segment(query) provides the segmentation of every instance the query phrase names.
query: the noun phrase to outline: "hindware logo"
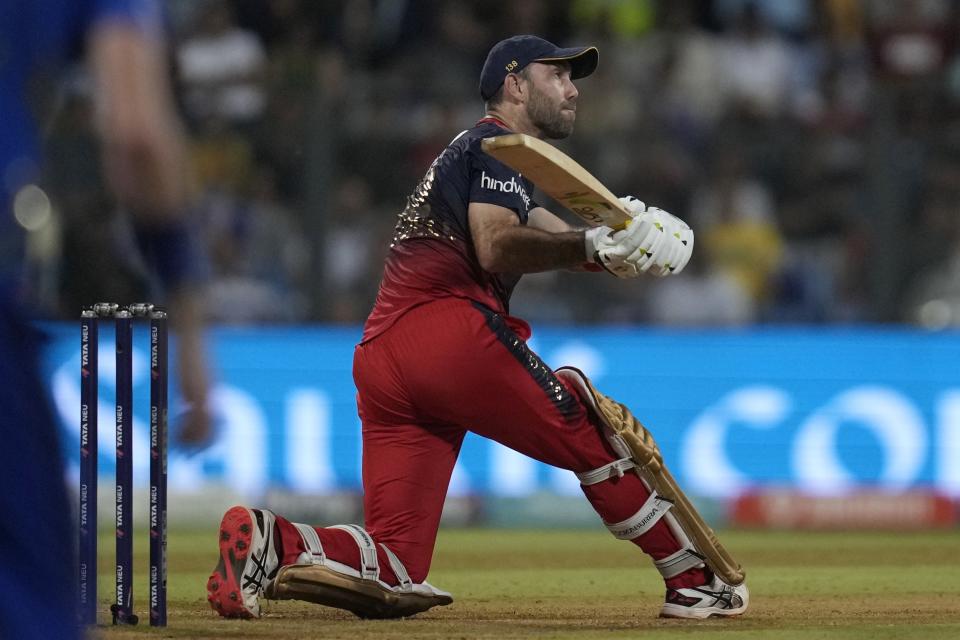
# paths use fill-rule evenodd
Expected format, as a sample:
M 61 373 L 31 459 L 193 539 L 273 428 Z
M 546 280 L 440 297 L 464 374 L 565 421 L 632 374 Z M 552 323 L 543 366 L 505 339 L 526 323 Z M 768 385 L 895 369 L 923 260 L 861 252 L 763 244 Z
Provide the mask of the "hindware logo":
M 487 176 L 484 170 L 481 175 L 481 187 L 485 189 L 499 191 L 505 193 L 517 193 L 522 199 L 526 208 L 529 209 L 530 205 L 530 199 L 523 186 L 512 177 L 509 181 L 495 179 Z

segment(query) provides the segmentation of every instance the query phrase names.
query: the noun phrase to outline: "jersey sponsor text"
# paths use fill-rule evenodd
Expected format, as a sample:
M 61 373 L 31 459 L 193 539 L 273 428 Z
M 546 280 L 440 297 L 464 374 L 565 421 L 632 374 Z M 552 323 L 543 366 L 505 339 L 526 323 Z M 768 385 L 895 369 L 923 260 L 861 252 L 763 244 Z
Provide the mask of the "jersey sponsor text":
M 515 178 L 511 177 L 510 180 L 502 180 L 489 177 L 484 170 L 481 174 L 481 187 L 485 189 L 499 191 L 505 193 L 517 193 L 522 199 L 526 208 L 529 209 L 530 205 L 530 199 L 526 192 L 525 188 Z

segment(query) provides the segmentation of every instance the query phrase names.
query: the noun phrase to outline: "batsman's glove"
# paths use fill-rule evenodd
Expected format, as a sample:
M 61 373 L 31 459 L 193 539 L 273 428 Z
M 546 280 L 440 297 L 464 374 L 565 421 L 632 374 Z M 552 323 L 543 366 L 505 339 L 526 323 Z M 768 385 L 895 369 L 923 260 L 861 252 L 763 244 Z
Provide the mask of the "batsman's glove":
M 689 261 L 693 251 L 694 235 L 692 229 L 681 219 L 659 208 L 649 207 L 630 224 L 635 227 L 641 219 L 651 225 L 648 234 L 640 243 L 637 249 L 626 258 L 626 262 L 633 264 L 641 272 L 647 272 L 660 277 L 680 273 Z
M 628 263 L 627 258 L 640 247 L 639 241 L 647 232 L 647 225 L 643 225 L 643 230 L 632 223 L 622 230 L 615 231 L 606 225 L 585 230 L 585 246 L 587 260 L 598 264 L 614 275 L 621 278 L 633 278 L 639 276 L 640 272 L 634 264 Z M 620 198 L 629 213 L 635 218 L 645 210 L 644 203 L 632 197 Z
M 608 227 L 598 227 L 587 231 L 585 235 L 587 257 L 617 276 L 623 278 L 634 278 L 645 272 L 661 277 L 682 271 L 691 257 L 693 245 L 693 232 L 682 220 L 661 209 L 653 207 L 647 208 L 643 202 L 631 196 L 619 198 L 633 218 L 625 229 L 615 232 Z

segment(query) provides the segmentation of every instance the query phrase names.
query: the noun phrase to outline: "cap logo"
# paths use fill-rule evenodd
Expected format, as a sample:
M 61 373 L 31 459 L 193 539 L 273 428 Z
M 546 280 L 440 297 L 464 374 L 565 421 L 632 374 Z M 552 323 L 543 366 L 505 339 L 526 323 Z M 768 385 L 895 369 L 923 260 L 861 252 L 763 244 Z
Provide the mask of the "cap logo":
M 518 66 L 518 62 L 515 60 L 510 61 L 505 67 L 506 71 L 508 72 L 512 72 Z

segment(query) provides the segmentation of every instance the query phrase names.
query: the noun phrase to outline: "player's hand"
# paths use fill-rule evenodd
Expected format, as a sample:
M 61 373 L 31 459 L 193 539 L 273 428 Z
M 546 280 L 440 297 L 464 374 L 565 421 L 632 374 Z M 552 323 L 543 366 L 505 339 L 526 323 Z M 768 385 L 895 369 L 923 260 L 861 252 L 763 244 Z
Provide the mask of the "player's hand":
M 634 226 L 641 220 L 649 222 L 652 228 L 651 236 L 642 241 L 639 248 L 627 258 L 627 262 L 634 264 L 638 271 L 647 272 L 659 277 L 680 273 L 689 261 L 692 254 L 694 239 L 693 231 L 684 221 L 661 209 L 654 207 L 645 209 L 630 226 Z
M 209 383 L 207 375 L 207 367 L 200 337 L 188 331 L 181 331 L 178 343 L 177 362 L 178 385 L 184 402 L 184 408 L 176 413 L 176 423 L 173 429 L 173 435 L 178 444 L 189 448 L 202 447 L 211 441 L 213 433 L 212 425 L 213 421 L 208 408 L 208 397 Z
M 649 251 L 651 243 L 659 238 L 660 233 L 653 226 L 653 222 L 643 219 L 642 215 L 634 219 L 624 230 L 616 231 L 604 226 L 588 229 L 585 233 L 586 252 L 588 260 L 595 262 L 616 276 L 622 278 L 635 278 L 643 272 L 639 267 L 639 259 L 630 256 L 643 256 Z
M 201 448 L 213 439 L 213 419 L 208 407 L 210 383 L 206 353 L 200 291 L 183 289 L 173 294 L 170 304 L 171 319 L 178 338 L 176 342 L 177 382 L 184 405 L 175 415 L 176 423 L 171 425 L 173 440 L 184 447 Z
M 588 259 L 598 263 L 611 273 L 622 278 L 631 278 L 636 277 L 641 274 L 635 267 L 622 259 L 624 251 L 628 250 L 631 234 L 619 233 L 615 239 L 613 230 L 606 227 L 602 227 L 605 231 L 595 231 L 592 244 L 589 237 L 587 249 Z M 635 219 L 643 213 L 646 209 L 645 203 L 631 195 L 618 198 L 628 213 Z M 628 238 L 627 244 L 622 246 L 617 250 L 612 249 L 622 238 Z M 632 219 L 628 225 L 632 224 Z

